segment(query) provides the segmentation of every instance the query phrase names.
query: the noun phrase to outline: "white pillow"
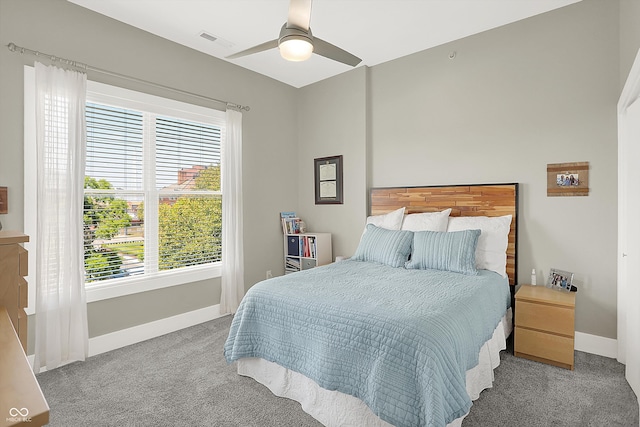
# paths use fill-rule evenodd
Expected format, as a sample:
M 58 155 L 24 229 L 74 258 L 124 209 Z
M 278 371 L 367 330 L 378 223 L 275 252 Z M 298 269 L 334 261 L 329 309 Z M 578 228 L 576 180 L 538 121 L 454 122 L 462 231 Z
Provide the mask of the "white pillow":
M 366 232 L 366 225 L 372 224 L 380 228 L 391 230 L 400 230 L 403 220 L 404 215 L 405 207 L 396 210 L 382 215 L 369 216 L 366 221 L 365 228 Z
M 476 268 L 490 270 L 507 277 L 506 270 L 506 264 L 507 258 L 506 253 L 512 215 L 497 217 L 449 217 L 447 231 L 457 231 L 473 229 L 481 229 L 481 234 L 479 237 L 476 252 Z
M 430 231 L 443 232 L 447 231 L 448 221 L 449 215 L 451 211 L 451 208 L 439 212 L 419 213 L 406 215 L 403 220 L 401 230 L 407 230 L 416 232 L 421 231 Z

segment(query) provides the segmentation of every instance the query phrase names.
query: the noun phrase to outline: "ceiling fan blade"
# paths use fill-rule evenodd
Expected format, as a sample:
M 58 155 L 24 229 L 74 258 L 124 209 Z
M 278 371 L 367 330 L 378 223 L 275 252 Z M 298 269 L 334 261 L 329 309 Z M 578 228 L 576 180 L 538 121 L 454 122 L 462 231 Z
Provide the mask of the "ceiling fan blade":
M 234 59 L 248 55 L 268 50 L 274 48 L 278 48 L 278 41 L 279 40 L 275 39 L 247 49 L 228 56 L 227 55 L 226 59 Z
M 291 28 L 294 27 L 305 31 L 309 31 L 312 4 L 312 0 L 290 0 L 287 23 L 287 28 Z
M 361 59 L 350 53 L 334 45 L 314 36 L 313 44 L 314 48 L 313 52 L 319 55 L 354 67 L 360 63 Z

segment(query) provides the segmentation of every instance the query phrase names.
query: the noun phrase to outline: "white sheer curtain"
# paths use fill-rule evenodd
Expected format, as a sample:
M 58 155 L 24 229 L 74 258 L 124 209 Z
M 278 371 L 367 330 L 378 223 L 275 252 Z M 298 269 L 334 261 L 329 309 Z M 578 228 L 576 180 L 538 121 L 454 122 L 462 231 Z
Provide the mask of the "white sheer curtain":
M 35 63 L 36 87 L 36 139 L 37 173 L 36 315 L 34 371 L 39 372 L 42 367 L 52 369 L 70 362 L 85 359 L 88 351 L 88 336 L 86 302 L 84 285 L 83 236 L 83 218 L 82 214 L 85 158 L 85 120 L 86 74 Z
M 222 275 L 221 284 L 222 288 L 220 305 L 222 314 L 235 313 L 244 294 L 243 228 L 242 175 L 242 114 L 232 109 L 226 109 L 226 136 L 222 146 L 222 190 L 223 194 L 222 225 Z

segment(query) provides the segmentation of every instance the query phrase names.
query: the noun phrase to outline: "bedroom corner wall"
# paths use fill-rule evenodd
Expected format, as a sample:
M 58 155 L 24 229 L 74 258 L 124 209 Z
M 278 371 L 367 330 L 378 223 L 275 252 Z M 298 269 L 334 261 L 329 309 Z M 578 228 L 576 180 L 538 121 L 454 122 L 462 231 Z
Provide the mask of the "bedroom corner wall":
M 191 92 L 250 106 L 252 111 L 243 114 L 243 155 L 245 247 L 245 282 L 247 288 L 265 277 L 265 270 L 282 271 L 282 236 L 277 217 L 282 208 L 298 209 L 297 179 L 291 177 L 289 167 L 297 161 L 295 118 L 295 89 L 274 80 L 161 38 L 62 0 L 0 0 L 0 185 L 9 187 L 10 213 L 1 217 L 5 229 L 23 230 L 23 64 L 33 65 L 33 57 L 11 53 L 5 46 L 11 42 L 28 48 L 87 63 L 93 66 Z M 90 338 L 123 330 L 218 304 L 220 296 L 220 279 L 215 279 L 91 303 L 88 308 Z M 219 108 L 191 98 L 151 87 L 89 72 L 89 79 L 157 95 Z
M 536 268 L 541 283 L 552 267 L 574 272 L 577 287 L 576 331 L 616 339 L 617 161 L 616 105 L 619 93 L 619 2 L 584 0 L 578 3 L 371 68 L 372 186 L 520 182 L 519 237 L 519 283 L 527 283 L 531 268 Z M 588 197 L 546 197 L 546 169 L 547 163 L 589 161 L 590 192 Z M 455 51 L 455 59 L 448 58 Z
M 326 80 L 301 88 L 298 94 L 298 138 L 299 214 L 305 221 L 310 230 L 318 232 L 332 232 L 333 256 L 351 256 L 356 248 L 363 230 L 367 211 L 367 151 L 368 67 L 360 67 Z M 344 187 L 344 205 L 315 205 L 314 180 L 314 158 L 343 155 Z
M 314 230 L 334 232 L 334 255 L 350 255 L 358 243 L 367 210 L 367 191 L 369 187 L 507 182 L 520 182 L 519 284 L 528 282 L 528 272 L 535 267 L 542 283 L 551 267 L 574 271 L 577 287 L 576 331 L 609 339 L 616 339 L 617 157 L 616 103 L 619 95 L 621 38 L 636 37 L 637 30 L 629 28 L 630 36 L 619 33 L 621 13 L 618 2 L 584 0 L 578 3 L 367 69 L 360 81 L 356 70 L 299 90 L 300 211 Z M 343 153 L 360 154 L 365 171 L 345 165 L 345 184 L 361 183 L 365 201 L 339 207 L 314 205 L 312 158 Z M 590 161 L 590 193 L 588 197 L 546 197 L 546 164 L 575 161 Z M 455 51 L 455 59 L 448 58 Z

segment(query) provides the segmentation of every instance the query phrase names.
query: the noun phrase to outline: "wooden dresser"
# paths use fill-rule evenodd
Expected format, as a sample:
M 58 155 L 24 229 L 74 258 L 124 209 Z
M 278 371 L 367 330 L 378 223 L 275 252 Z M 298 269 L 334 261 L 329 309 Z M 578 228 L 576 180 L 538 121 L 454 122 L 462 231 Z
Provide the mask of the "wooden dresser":
M 12 231 L 0 231 L 0 305 L 5 307 L 25 352 L 27 351 L 27 318 L 24 310 L 28 302 L 28 292 L 27 283 L 24 278 L 28 273 L 28 252 L 23 248 L 22 243 L 29 242 L 29 237 L 21 233 Z
M 19 232 L 0 231 L 0 427 L 11 426 L 41 426 L 49 423 L 49 408 L 40 388 L 26 356 L 27 346 L 27 318 L 24 310 L 28 302 L 27 282 L 24 278 L 28 272 L 27 253 L 21 244 L 29 241 L 29 237 Z
M 516 294 L 515 325 L 515 343 L 514 352 L 515 356 L 521 357 L 573 370 L 574 366 L 575 314 L 575 293 L 555 290 L 540 286 L 522 285 Z

